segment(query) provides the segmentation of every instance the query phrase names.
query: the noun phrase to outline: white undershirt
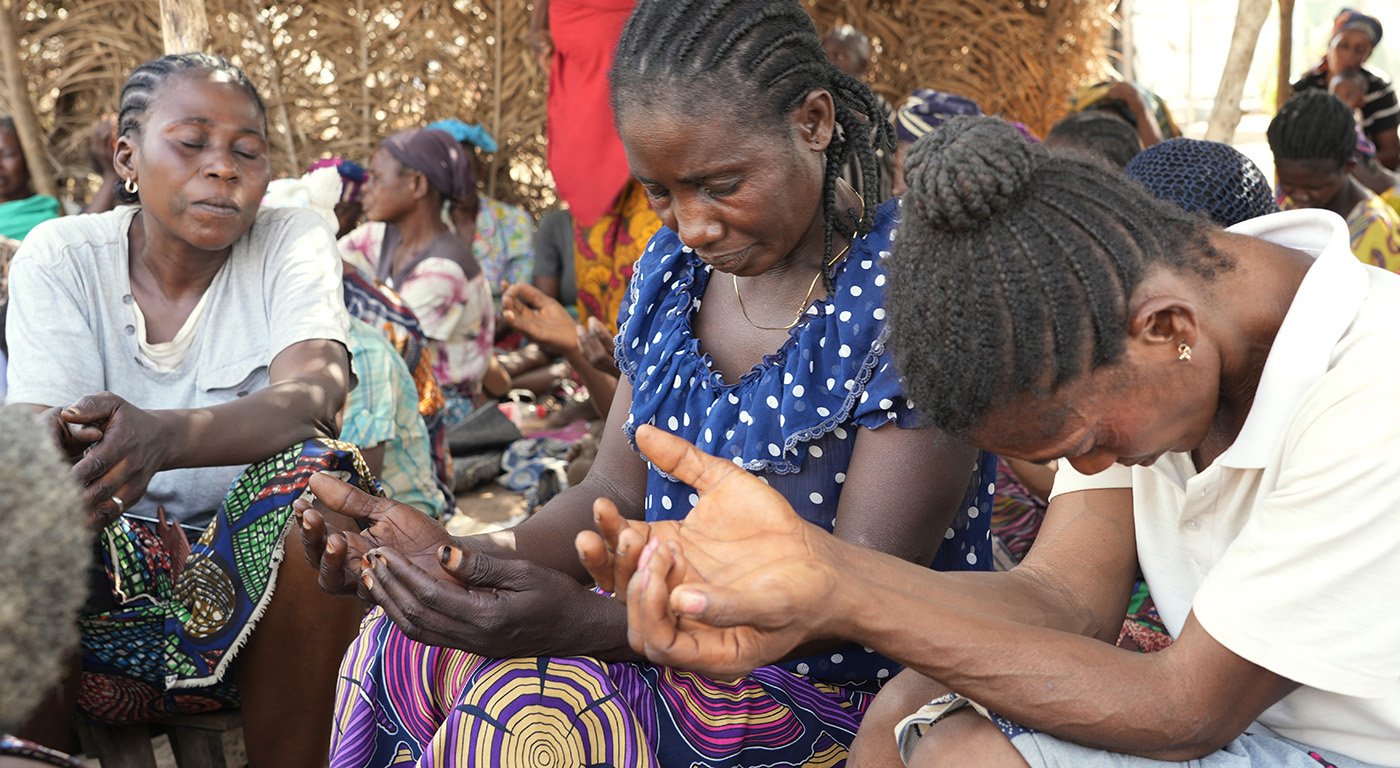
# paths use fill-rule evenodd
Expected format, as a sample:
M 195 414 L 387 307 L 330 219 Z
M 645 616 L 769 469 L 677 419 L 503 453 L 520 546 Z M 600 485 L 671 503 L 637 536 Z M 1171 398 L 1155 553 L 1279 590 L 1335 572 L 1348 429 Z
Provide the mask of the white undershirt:
M 205 308 L 209 292 L 206 290 L 173 339 L 167 342 L 153 343 L 148 341 L 144 315 L 137 302 L 133 304 L 135 311 L 135 323 L 141 359 L 159 372 L 169 372 L 179 367 L 189 352 Z

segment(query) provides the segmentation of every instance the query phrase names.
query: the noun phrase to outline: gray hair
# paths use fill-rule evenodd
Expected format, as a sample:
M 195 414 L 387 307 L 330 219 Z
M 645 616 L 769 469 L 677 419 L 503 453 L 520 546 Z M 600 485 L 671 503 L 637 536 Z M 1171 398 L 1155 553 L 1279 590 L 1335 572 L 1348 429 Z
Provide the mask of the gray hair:
M 85 600 L 92 534 L 88 531 L 77 487 L 68 474 L 70 469 L 29 412 L 13 406 L 0 411 L 0 487 L 0 615 L 0 687 L 0 731 L 12 732 L 60 681 L 64 661 L 79 641 L 78 612 Z

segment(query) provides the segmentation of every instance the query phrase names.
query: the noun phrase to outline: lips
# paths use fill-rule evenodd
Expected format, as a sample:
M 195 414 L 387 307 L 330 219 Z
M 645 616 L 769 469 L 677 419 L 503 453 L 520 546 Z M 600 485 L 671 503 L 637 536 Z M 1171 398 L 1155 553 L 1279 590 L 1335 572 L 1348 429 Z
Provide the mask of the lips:
M 194 202 L 193 206 L 209 214 L 222 217 L 230 217 L 237 216 L 242 208 L 232 199 L 224 197 L 212 197 Z
M 753 246 L 749 246 L 743 250 L 726 254 L 718 255 L 710 255 L 696 251 L 700 259 L 714 268 L 723 271 L 727 268 L 736 266 L 743 261 Z

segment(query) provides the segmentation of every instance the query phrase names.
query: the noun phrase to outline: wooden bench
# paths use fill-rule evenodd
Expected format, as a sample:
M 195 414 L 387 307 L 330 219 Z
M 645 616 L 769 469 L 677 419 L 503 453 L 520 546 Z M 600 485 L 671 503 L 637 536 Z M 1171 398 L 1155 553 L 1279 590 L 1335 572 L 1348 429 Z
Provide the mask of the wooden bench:
M 156 722 L 127 725 L 108 725 L 89 722 L 80 716 L 75 721 L 80 743 L 85 756 L 100 760 L 103 768 L 156 768 L 157 764 L 152 739 L 162 733 L 167 735 L 177 765 L 181 768 L 242 768 L 247 762 L 243 739 L 241 711 L 229 711 L 179 717 Z

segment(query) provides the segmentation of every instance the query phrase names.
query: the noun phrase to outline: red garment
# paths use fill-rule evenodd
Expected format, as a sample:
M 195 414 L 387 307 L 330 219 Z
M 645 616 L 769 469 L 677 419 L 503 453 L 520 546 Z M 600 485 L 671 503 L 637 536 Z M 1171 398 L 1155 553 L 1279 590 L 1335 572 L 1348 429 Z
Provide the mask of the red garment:
M 622 143 L 617 135 L 609 99 L 608 71 L 612 54 L 636 0 L 549 0 L 549 27 L 555 48 L 550 74 L 547 108 L 547 160 L 559 195 L 568 205 L 578 225 L 589 226 L 611 208 L 630 176 Z

